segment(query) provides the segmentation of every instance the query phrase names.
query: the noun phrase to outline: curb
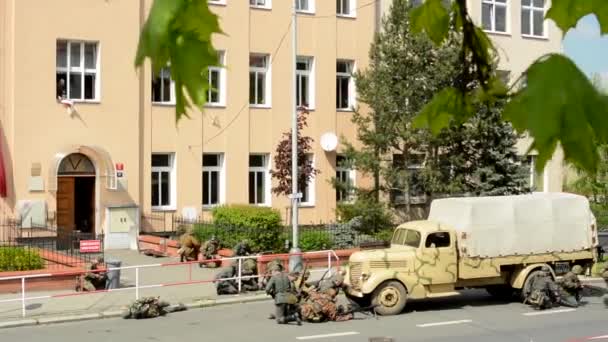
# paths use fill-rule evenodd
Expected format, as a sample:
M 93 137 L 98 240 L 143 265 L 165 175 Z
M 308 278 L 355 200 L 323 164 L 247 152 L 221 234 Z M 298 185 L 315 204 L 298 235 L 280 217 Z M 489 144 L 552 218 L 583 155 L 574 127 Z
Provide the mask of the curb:
M 27 327 L 39 325 L 48 325 L 52 324 L 76 322 L 91 320 L 122 317 L 125 311 L 121 310 L 116 310 L 112 311 L 107 311 L 99 313 L 91 313 L 76 315 L 62 316 L 46 317 L 35 319 L 26 319 L 14 321 L 0 322 L 0 329 L 24 327 Z M 200 300 L 192 303 L 184 304 L 189 309 L 195 309 L 226 305 L 240 304 L 267 301 L 271 300 L 271 298 L 264 294 L 260 294 L 256 295 L 243 297 L 236 297 L 221 299 L 212 299 Z

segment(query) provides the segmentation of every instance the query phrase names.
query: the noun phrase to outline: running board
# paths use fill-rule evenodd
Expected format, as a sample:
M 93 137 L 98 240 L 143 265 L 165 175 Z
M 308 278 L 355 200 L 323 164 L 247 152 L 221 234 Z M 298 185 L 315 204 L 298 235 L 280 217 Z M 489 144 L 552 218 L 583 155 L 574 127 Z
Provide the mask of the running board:
M 460 293 L 455 291 L 451 292 L 447 292 L 433 293 L 427 293 L 426 297 L 429 298 L 438 298 L 455 296 L 460 295 Z

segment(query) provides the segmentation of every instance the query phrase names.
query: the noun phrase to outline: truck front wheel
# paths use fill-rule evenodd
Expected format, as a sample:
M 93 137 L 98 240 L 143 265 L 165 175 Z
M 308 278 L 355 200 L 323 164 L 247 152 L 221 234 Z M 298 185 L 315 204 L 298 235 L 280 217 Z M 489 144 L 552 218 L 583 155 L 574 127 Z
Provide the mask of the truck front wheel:
M 375 309 L 378 314 L 386 316 L 398 314 L 402 312 L 406 304 L 407 298 L 407 292 L 404 286 L 399 281 L 386 281 L 375 289 L 372 295 L 372 305 L 376 306 Z

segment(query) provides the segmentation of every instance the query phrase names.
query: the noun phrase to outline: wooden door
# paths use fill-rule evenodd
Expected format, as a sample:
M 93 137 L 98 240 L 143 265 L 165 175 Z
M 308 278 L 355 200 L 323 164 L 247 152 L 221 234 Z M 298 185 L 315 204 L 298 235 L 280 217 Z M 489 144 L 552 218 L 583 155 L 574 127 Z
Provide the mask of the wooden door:
M 57 247 L 60 249 L 66 249 L 70 247 L 70 237 L 75 225 L 75 177 L 58 177 L 57 206 Z

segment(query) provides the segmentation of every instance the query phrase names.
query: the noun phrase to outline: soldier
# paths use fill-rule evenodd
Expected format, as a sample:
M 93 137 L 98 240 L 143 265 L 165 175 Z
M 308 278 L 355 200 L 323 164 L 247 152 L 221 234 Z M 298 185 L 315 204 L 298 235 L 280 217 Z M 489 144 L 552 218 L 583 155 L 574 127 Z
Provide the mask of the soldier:
M 180 249 L 177 251 L 180 256 L 180 262 L 198 260 L 198 256 L 201 248 L 201 244 L 199 240 L 195 237 L 191 230 L 187 230 L 185 233 L 180 236 Z
M 234 256 L 247 256 L 251 254 L 251 249 L 248 242 L 244 240 L 240 242 L 234 247 Z
M 217 254 L 220 247 L 220 243 L 218 239 L 214 236 L 212 236 L 211 239 L 205 242 L 202 248 L 203 254 L 203 260 L 217 259 Z M 210 261 L 212 262 L 200 263 L 199 266 L 201 267 L 206 266 L 212 268 L 218 267 L 218 261 Z
M 243 290 L 248 291 L 257 291 L 259 288 L 257 279 L 252 276 L 257 276 L 257 261 L 254 259 L 246 259 L 242 261 L 241 273 L 242 277 L 251 277 L 253 278 L 246 278 L 241 280 L 241 286 Z
M 275 270 L 282 272 L 284 269 L 281 258 L 276 258 L 269 262 L 266 266 L 266 270 L 260 284 L 260 289 L 265 289 L 265 287 L 272 275 Z
M 608 287 L 608 263 L 605 265 L 601 275 L 605 282 L 607 287 Z M 605 294 L 603 300 L 606 307 L 608 308 L 608 294 Z
M 318 284 L 318 289 L 321 293 L 330 289 L 335 289 L 338 293 L 341 287 L 342 288 L 346 287 L 346 285 L 344 282 L 344 277 L 345 273 L 344 271 L 340 271 L 333 274 L 329 278 L 321 280 Z
M 526 301 L 531 304 L 536 309 L 544 309 L 552 307 L 555 303 L 559 303 L 560 301 L 559 289 L 551 277 L 551 272 L 548 266 L 542 266 L 540 275 L 535 278 L 531 286 L 531 291 Z
M 107 277 L 107 272 L 93 272 L 99 270 L 104 261 L 102 257 L 97 257 L 91 264 L 87 266 L 87 273 L 83 276 L 77 277 L 77 283 L 76 290 L 93 291 L 105 289 L 106 285 Z
M 296 273 L 295 278 L 294 285 L 296 290 L 296 294 L 300 302 L 305 301 L 309 297 L 310 293 L 314 288 L 314 287 L 306 282 L 310 276 L 310 271 L 306 270 L 303 274 Z
M 561 284 L 561 304 L 565 306 L 572 307 L 578 307 L 581 297 L 581 292 L 583 287 L 578 277 L 583 272 L 583 268 L 579 265 L 575 265 L 570 272 L 567 273 L 563 278 Z
M 266 293 L 272 296 L 275 302 L 275 310 L 276 312 L 275 317 L 278 324 L 286 324 L 292 321 L 296 321 L 298 325 L 301 325 L 301 320 L 294 307 L 297 302 L 297 298 L 293 292 L 293 287 L 292 282 L 288 276 L 283 272 L 275 270 L 271 278 L 266 286 Z
M 317 323 L 329 321 L 345 321 L 353 318 L 353 314 L 350 312 L 346 312 L 346 310 L 337 306 L 336 303 L 337 290 L 333 288 L 329 288 L 323 292 L 315 291 L 316 290 L 311 291 L 307 300 L 300 305 L 300 312 L 303 319 L 308 322 Z
M 232 265 L 221 271 L 217 274 L 215 278 L 216 286 L 216 291 L 218 295 L 229 294 L 238 294 L 238 286 L 235 279 L 226 279 L 229 278 L 234 278 L 236 275 L 236 268 Z
M 123 318 L 127 319 L 131 318 L 138 319 L 153 318 L 164 315 L 171 312 L 183 311 L 187 309 L 183 304 L 179 304 L 177 307 L 171 308 L 169 303 L 160 300 L 159 297 L 145 297 L 140 299 L 139 299 L 132 303 Z

